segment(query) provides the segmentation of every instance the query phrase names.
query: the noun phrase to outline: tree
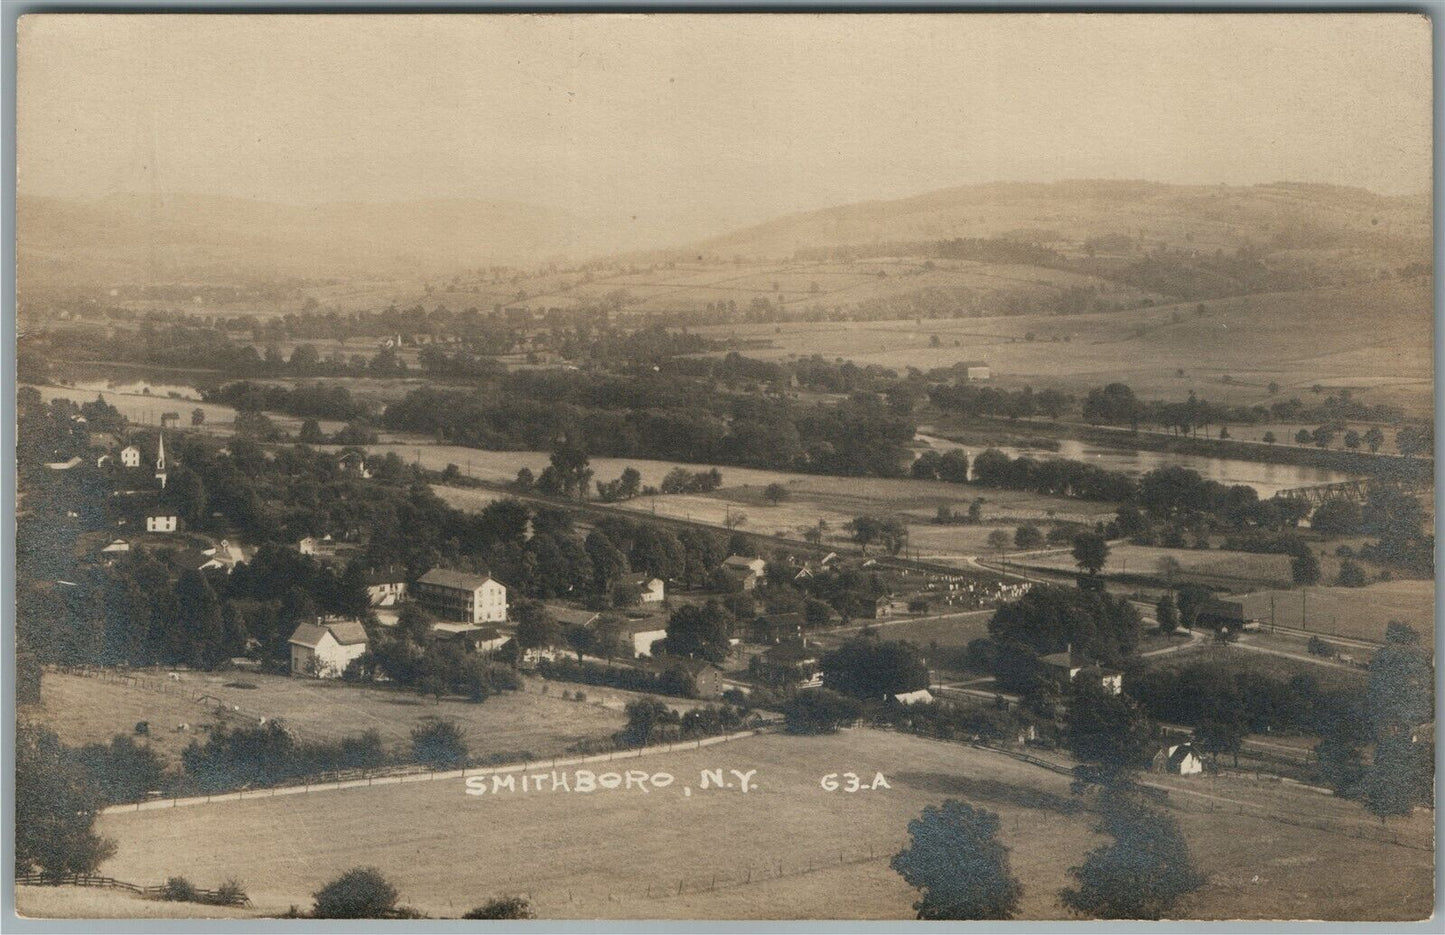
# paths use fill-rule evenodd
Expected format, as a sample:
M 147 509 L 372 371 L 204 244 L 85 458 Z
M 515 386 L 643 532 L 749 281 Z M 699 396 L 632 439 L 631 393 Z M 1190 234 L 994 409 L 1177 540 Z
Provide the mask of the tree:
M 928 684 L 928 669 L 916 647 L 904 641 L 882 641 L 866 636 L 858 636 L 845 642 L 837 649 L 823 655 L 821 662 L 825 683 L 833 690 L 865 700 L 876 700 L 925 688 Z
M 1262 439 L 1266 444 L 1273 445 L 1277 442 L 1277 437 L 1273 431 L 1267 431 L 1263 434 Z
M 595 633 L 593 629 L 579 624 L 572 624 L 564 628 L 563 637 L 568 645 L 576 654 L 579 663 L 583 661 L 584 654 L 595 651 Z
M 1178 610 L 1172 595 L 1166 594 L 1160 598 L 1156 606 L 1156 617 L 1160 632 L 1164 634 L 1171 634 L 1178 628 L 1180 620 Z
M 1193 733 L 1193 742 L 1201 751 L 1214 756 L 1227 752 L 1233 756 L 1234 765 L 1238 767 L 1238 755 L 1243 741 L 1250 731 L 1246 712 L 1242 706 L 1226 706 L 1222 704 L 1211 705 L 1212 710 L 1196 724 Z
M 1321 576 L 1321 570 L 1319 560 L 1312 552 L 1305 550 L 1294 556 L 1291 561 L 1291 571 L 1294 584 L 1304 586 L 1317 584 Z
M 1307 445 L 1311 443 L 1313 437 L 1310 431 L 1306 429 L 1300 429 L 1295 436 L 1296 443 L 1300 445 Z
M 520 648 L 529 650 L 558 645 L 562 639 L 562 632 L 559 625 L 541 602 L 532 600 L 520 600 L 513 605 L 513 615 L 518 621 L 515 633 L 515 638 Z
M 716 664 L 724 661 L 729 654 L 732 617 L 716 600 L 710 600 L 701 607 L 690 605 L 681 607 L 671 614 L 666 629 L 667 637 L 661 642 L 663 651 L 670 655 L 703 659 Z
M 1044 544 L 1044 536 L 1037 526 L 1030 524 L 1025 524 L 1020 526 L 1015 530 L 1013 542 L 1015 547 L 1021 550 L 1037 549 Z
M 449 769 L 465 763 L 468 751 L 461 729 L 455 722 L 447 720 L 434 720 L 428 723 L 418 725 L 411 730 L 411 752 L 414 760 L 437 769 Z
M 1090 785 L 1101 785 L 1110 788 L 1128 785 L 1132 780 L 1132 773 L 1147 765 L 1152 731 L 1151 725 L 1136 702 L 1127 695 L 1106 693 L 1099 686 L 1088 683 L 1075 683 L 1075 688 L 1066 712 L 1063 735 L 1065 746 L 1080 764 L 1075 769 L 1075 787 L 1081 789 Z
M 306 419 L 303 422 L 298 435 L 298 440 L 304 444 L 319 444 L 323 443 L 325 439 L 318 422 L 314 419 Z
M 191 426 L 198 427 L 203 425 L 205 420 L 205 413 L 204 409 L 198 407 L 192 410 L 191 417 Z
M 1337 581 L 1338 586 L 1356 588 L 1365 587 L 1368 583 L 1368 579 L 1364 570 L 1358 563 L 1350 560 L 1344 560 L 1340 566 Z
M 1102 826 L 1100 830 L 1114 838 L 1114 842 L 1091 850 L 1082 865 L 1069 869 L 1079 885 L 1063 890 L 1060 895 L 1065 906 L 1074 912 L 1103 919 L 1160 919 L 1167 915 L 1181 897 L 1203 885 L 1204 878 L 1194 869 L 1187 844 L 1174 818 L 1132 801 L 1122 794 L 1110 794 L 1102 804 Z
M 1095 533 L 1084 532 L 1075 537 L 1072 554 L 1080 568 L 1091 575 L 1097 575 L 1107 561 L 1110 549 L 1104 537 Z
M 466 912 L 461 918 L 469 920 L 502 920 L 533 919 L 537 917 L 526 897 L 516 896 L 494 898 L 485 903 Z
M 893 517 L 881 517 L 864 515 L 856 517 L 846 523 L 844 528 L 850 533 L 853 541 L 859 544 L 866 555 L 869 545 L 877 543 L 891 554 L 897 555 L 906 544 L 908 536 L 907 526 L 900 520 Z
M 787 730 L 794 733 L 809 734 L 824 734 L 836 732 L 840 726 L 851 723 L 861 716 L 862 708 L 858 700 L 825 688 L 800 690 L 785 704 L 783 711 Z
M 890 860 L 890 866 L 922 894 L 914 906 L 919 920 L 1005 920 L 1013 917 L 1022 896 L 1022 885 L 1011 871 L 1008 848 L 998 842 L 999 815 L 950 798 L 938 806 L 927 806 L 908 826 L 910 844 Z
M 989 547 L 999 552 L 1001 560 L 1006 557 L 1006 552 L 1012 540 L 1006 530 L 996 529 L 989 533 L 986 540 Z
M 1336 499 L 1325 501 L 1316 508 L 1310 519 L 1310 527 L 1316 531 L 1326 535 L 1353 535 L 1360 532 L 1362 521 L 1362 511 L 1359 504 L 1351 500 Z
M 1320 448 L 1325 448 L 1329 446 L 1334 439 L 1336 432 L 1335 427 L 1331 425 L 1321 425 L 1314 430 L 1311 434 L 1311 438 L 1316 446 Z
M 1348 449 L 1354 450 L 1359 448 L 1361 443 L 1361 435 L 1356 431 L 1351 429 L 1345 432 L 1343 438 L 1343 444 Z
M 1377 453 L 1384 442 L 1384 435 L 1378 427 L 1372 427 L 1363 434 L 1363 441 L 1369 449 L 1371 453 Z
M 763 496 L 771 505 L 776 506 L 789 497 L 789 492 L 786 487 L 779 483 L 774 482 L 767 485 L 763 492 Z
M 53 731 L 28 724 L 17 725 L 15 740 L 14 806 L 15 810 L 15 870 L 20 873 L 40 871 L 54 876 L 93 872 L 115 852 L 115 843 L 94 833 L 93 824 L 104 802 L 100 789 L 71 759 Z
M 376 868 L 361 867 L 351 869 L 313 894 L 314 903 L 313 918 L 324 919 L 388 918 L 395 914 L 398 891 Z

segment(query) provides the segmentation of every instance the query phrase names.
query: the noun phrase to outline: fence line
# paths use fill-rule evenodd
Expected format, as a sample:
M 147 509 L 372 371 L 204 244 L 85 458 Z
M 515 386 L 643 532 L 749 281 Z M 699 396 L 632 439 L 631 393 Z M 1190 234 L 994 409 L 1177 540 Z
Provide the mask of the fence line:
M 218 793 L 157 799 L 106 806 L 100 814 L 113 814 L 210 804 L 229 801 L 412 782 L 443 780 L 519 772 L 542 768 L 553 769 L 560 767 L 639 758 L 656 754 L 688 751 L 757 735 L 763 729 L 752 729 L 729 734 L 582 756 L 560 757 L 487 767 L 475 767 L 438 771 L 422 767 L 392 767 L 369 771 L 335 771 L 333 780 Z
M 134 893 L 148 899 L 162 899 L 168 888 L 164 885 L 144 886 L 108 877 L 86 874 L 66 874 L 56 875 L 37 872 L 15 875 L 16 884 L 39 885 L 67 885 L 121 889 Z M 252 903 L 244 893 L 224 893 L 219 890 L 194 888 L 190 891 L 198 899 L 185 901 L 216 905 L 248 906 Z

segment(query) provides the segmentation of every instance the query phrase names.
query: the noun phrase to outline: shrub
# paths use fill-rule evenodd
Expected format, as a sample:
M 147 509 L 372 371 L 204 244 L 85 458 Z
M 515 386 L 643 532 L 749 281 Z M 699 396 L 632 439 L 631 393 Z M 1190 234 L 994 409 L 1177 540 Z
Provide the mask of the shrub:
M 324 919 L 387 918 L 393 913 L 399 894 L 395 887 L 386 880 L 376 868 L 359 867 L 351 869 L 313 894 L 314 902 L 313 917 Z
M 198 902 L 198 893 L 196 887 L 186 878 L 182 876 L 175 876 L 167 879 L 161 889 L 161 899 L 167 901 Z
M 247 902 L 247 895 L 242 885 L 233 878 L 222 882 L 216 891 L 215 901 L 219 904 L 226 905 L 233 905 Z
M 412 754 L 415 761 L 437 768 L 449 768 L 459 765 L 465 761 L 467 754 L 467 747 L 460 727 L 452 721 L 437 720 L 416 727 L 411 731 Z
M 530 903 L 525 897 L 515 896 L 493 898 L 486 903 L 470 910 L 461 917 L 470 920 L 493 920 L 532 919 L 536 917 Z

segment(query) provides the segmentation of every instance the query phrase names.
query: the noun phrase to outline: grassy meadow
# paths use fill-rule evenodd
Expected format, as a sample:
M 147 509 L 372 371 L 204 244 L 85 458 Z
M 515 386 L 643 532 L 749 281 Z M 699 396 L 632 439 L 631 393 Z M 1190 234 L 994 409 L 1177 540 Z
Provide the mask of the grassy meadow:
M 925 805 L 954 796 L 999 812 L 1014 871 L 1026 882 L 1021 918 L 1064 918 L 1056 892 L 1070 881 L 1066 871 L 1100 840 L 1085 801 L 1069 795 L 1068 778 L 985 750 L 860 729 L 828 737 L 759 736 L 692 752 L 657 755 L 635 761 L 636 767 L 677 777 L 668 789 L 466 795 L 460 779 L 227 802 L 178 810 L 105 815 L 99 829 L 117 841 L 118 851 L 102 870 L 121 879 L 159 880 L 182 869 L 197 880 L 234 876 L 243 881 L 260 914 L 308 904 L 310 891 L 358 862 L 376 865 L 400 888 L 402 901 L 435 915 L 456 915 L 494 895 L 524 892 L 546 918 L 910 918 L 913 893 L 887 868 L 886 859 L 904 842 L 906 823 Z M 1208 884 L 1179 908 L 1181 917 L 1206 919 L 1287 917 L 1398 919 L 1428 915 L 1432 880 L 1428 818 L 1396 821 L 1393 832 L 1416 849 L 1352 837 L 1375 829 L 1356 804 L 1243 779 L 1187 780 L 1163 777 L 1178 815 Z M 754 791 L 696 788 L 701 769 L 756 769 Z M 867 778 L 882 770 L 890 787 L 849 794 L 822 790 L 819 778 L 848 770 Z M 1236 813 L 1261 808 L 1283 817 L 1301 816 L 1319 829 Z M 1396 868 L 1385 878 L 1359 876 L 1360 862 Z M 223 851 L 203 843 L 226 840 Z M 366 841 L 364 861 L 355 849 Z

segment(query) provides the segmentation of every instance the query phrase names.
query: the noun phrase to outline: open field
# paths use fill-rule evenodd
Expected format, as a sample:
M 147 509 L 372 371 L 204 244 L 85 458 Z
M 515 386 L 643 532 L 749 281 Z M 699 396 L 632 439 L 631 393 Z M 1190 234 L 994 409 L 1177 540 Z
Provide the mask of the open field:
M 102 817 L 99 830 L 117 840 L 120 850 L 102 869 L 123 879 L 159 880 L 183 867 L 197 880 L 234 875 L 245 883 L 259 913 L 280 912 L 358 861 L 376 865 L 399 886 L 403 901 L 436 915 L 455 915 L 495 894 L 528 892 L 543 917 L 910 918 L 913 895 L 886 867 L 886 858 L 904 841 L 906 822 L 924 805 L 957 796 L 998 811 L 1015 872 L 1025 881 L 1022 918 L 1062 918 L 1055 893 L 1068 882 L 1067 869 L 1100 839 L 1065 777 L 986 751 L 861 729 L 819 739 L 767 734 L 704 750 L 638 759 L 637 766 L 678 778 L 667 790 L 466 794 L 461 780 L 374 787 Z M 1430 911 L 1431 869 L 1429 850 L 1373 843 L 1346 835 L 1371 824 L 1357 805 L 1314 794 L 1231 779 L 1189 780 L 1161 777 L 1161 784 L 1217 796 L 1213 813 L 1206 798 L 1181 797 L 1179 817 L 1209 883 L 1180 909 L 1182 918 L 1419 918 Z M 1245 800 L 1335 826 L 1338 834 L 1234 814 L 1233 800 Z M 821 790 L 820 776 L 850 770 L 866 778 L 881 770 L 892 788 L 850 794 Z M 757 769 L 754 792 L 697 787 L 702 768 Z M 1420 816 L 1394 823 L 1402 839 L 1428 841 L 1428 819 Z M 1361 878 L 1359 865 L 1392 865 L 1387 878 Z M 366 861 L 359 861 L 355 845 L 367 841 Z
M 559 685 L 530 681 L 525 692 L 501 692 L 479 705 L 457 700 L 436 702 L 411 693 L 378 688 L 368 689 L 330 681 L 257 674 L 182 672 L 178 683 L 149 672 L 148 679 L 176 692 L 172 694 L 100 679 L 51 671 L 42 678 L 42 708 L 35 713 L 71 745 L 107 741 L 117 733 L 130 734 L 138 720 L 151 721 L 150 745 L 173 765 L 192 738 L 203 736 L 202 725 L 217 723 L 216 705 L 241 708 L 227 717 L 228 724 L 254 724 L 259 716 L 281 720 L 304 740 L 331 741 L 376 728 L 386 748 L 405 750 L 413 727 L 433 717 L 457 721 L 473 756 L 530 753 L 538 756 L 562 753 L 576 741 L 609 735 L 626 723 L 620 709 L 633 694 L 585 686 L 588 702 L 563 701 Z M 173 730 L 180 722 L 191 725 L 186 733 Z M 253 689 L 228 687 L 226 683 L 256 685 Z M 192 701 L 193 693 L 203 693 L 206 701 Z
M 771 342 L 771 347 L 748 350 L 749 356 L 776 359 L 817 354 L 897 369 L 947 367 L 961 360 L 982 359 L 991 365 L 996 381 L 1085 392 L 1089 388 L 1122 379 L 1143 398 L 1184 398 L 1191 389 L 1211 401 L 1253 405 L 1297 395 L 1308 402 L 1312 385 L 1353 388 L 1360 399 L 1404 406 L 1417 415 L 1432 411 L 1432 305 L 1428 280 L 1408 280 L 1208 301 L 1204 317 L 1195 314 L 1198 302 L 1081 316 L 1032 315 L 902 321 L 721 325 L 697 330 L 712 336 Z M 1361 334 L 1359 314 L 1370 309 L 1370 333 Z M 1280 396 L 1271 398 L 1266 387 L 1272 381 L 1281 384 Z M 935 334 L 941 346 L 930 346 Z
M 1319 587 L 1287 591 L 1263 591 L 1243 596 L 1246 613 L 1267 623 L 1270 619 L 1272 599 L 1276 625 L 1307 629 L 1325 636 L 1333 635 L 1382 642 L 1387 625 L 1392 620 L 1399 620 L 1413 626 L 1427 642 L 1434 632 L 1435 608 L 1434 582 L 1426 580 L 1398 580 L 1371 584 L 1363 588 Z
M 215 918 L 254 918 L 257 914 L 254 909 L 216 906 L 193 903 L 148 900 L 124 890 L 94 887 L 17 885 L 15 889 L 16 913 L 25 918 L 130 919 L 164 918 L 168 919 Z M 192 880 L 200 886 L 216 886 L 221 880 L 203 882 Z M 158 878 L 142 885 L 152 885 L 165 882 Z
M 990 531 L 1026 521 L 1045 522 L 1051 519 L 1090 523 L 1113 513 L 1113 505 L 1009 491 L 909 479 L 846 478 L 719 465 L 724 485 L 713 493 L 643 496 L 615 505 L 628 511 L 725 527 L 728 517 L 741 513 L 745 519 L 738 531 L 798 539 L 821 519 L 827 524 L 824 545 L 849 544 L 842 525 L 862 514 L 898 515 L 910 525 L 909 553 L 919 558 L 954 562 L 985 551 L 985 541 Z M 511 481 L 522 466 L 538 472 L 547 465 L 548 453 L 483 451 L 454 446 L 383 444 L 368 447 L 373 452 L 395 451 L 399 456 L 436 471 L 455 463 L 463 474 L 493 482 Z M 655 485 L 679 463 L 638 459 L 597 458 L 590 461 L 598 479 L 611 480 L 629 465 L 642 473 L 644 485 Z M 433 489 L 454 507 L 477 510 L 498 497 L 495 492 L 436 485 Z M 940 525 L 930 522 L 941 504 L 963 514 L 976 496 L 984 499 L 984 525 Z M 764 499 L 763 490 L 769 483 L 781 483 L 789 493 L 776 507 Z M 687 470 L 703 470 L 705 465 L 688 465 Z
M 1290 644 L 1249 633 L 1236 645 L 1220 646 L 1208 640 L 1199 645 L 1180 652 L 1152 657 L 1145 662 L 1152 668 L 1168 669 L 1208 662 L 1221 664 L 1233 671 L 1248 671 L 1282 681 L 1287 681 L 1297 675 L 1306 675 L 1316 679 L 1323 688 L 1363 691 L 1368 675 L 1364 670 L 1308 656 L 1302 644 Z M 1299 658 L 1268 652 L 1253 651 L 1252 646 L 1294 654 Z
M 1290 556 L 1217 550 L 1174 549 L 1121 544 L 1112 546 L 1102 574 L 1107 575 L 1131 574 L 1161 577 L 1160 560 L 1171 556 L 1182 569 L 1175 577 L 1177 583 L 1204 583 L 1241 589 L 1263 585 L 1287 586 L 1291 582 Z M 1054 551 L 1009 556 L 1010 564 L 1072 573 L 1078 570 L 1070 548 Z

